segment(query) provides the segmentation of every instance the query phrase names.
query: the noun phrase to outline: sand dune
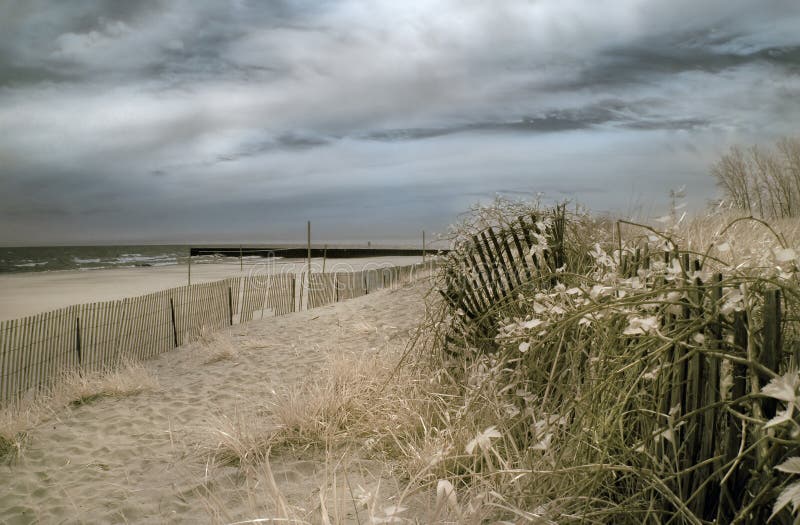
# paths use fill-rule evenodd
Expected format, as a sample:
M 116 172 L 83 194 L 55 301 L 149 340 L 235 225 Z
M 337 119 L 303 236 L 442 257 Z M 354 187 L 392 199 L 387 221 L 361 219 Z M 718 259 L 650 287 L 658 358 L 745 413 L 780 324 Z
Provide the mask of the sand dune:
M 232 344 L 237 353 L 234 358 L 205 364 L 208 350 L 199 343 L 177 349 L 147 363 L 160 384 L 159 389 L 128 398 L 100 400 L 56 414 L 31 432 L 23 457 L 13 464 L 0 466 L 0 521 L 7 523 L 79 523 L 88 522 L 167 523 L 227 522 L 275 516 L 275 507 L 262 466 L 249 474 L 239 468 L 214 466 L 202 447 L 209 442 L 209 431 L 220 419 L 237 417 L 258 406 L 266 406 L 284 386 L 315 380 L 330 354 L 345 352 L 378 352 L 402 346 L 424 313 L 423 295 L 428 285 L 418 283 L 395 290 L 383 290 L 360 298 L 317 309 L 236 326 L 220 336 L 218 343 Z M 356 523 L 353 501 L 362 489 L 380 492 L 381 504 L 392 505 L 398 482 L 387 475 L 387 466 L 367 458 L 351 458 L 341 465 L 327 465 L 320 453 L 305 451 L 273 457 L 270 463 L 275 482 L 291 507 L 309 523 L 322 523 L 322 509 Z

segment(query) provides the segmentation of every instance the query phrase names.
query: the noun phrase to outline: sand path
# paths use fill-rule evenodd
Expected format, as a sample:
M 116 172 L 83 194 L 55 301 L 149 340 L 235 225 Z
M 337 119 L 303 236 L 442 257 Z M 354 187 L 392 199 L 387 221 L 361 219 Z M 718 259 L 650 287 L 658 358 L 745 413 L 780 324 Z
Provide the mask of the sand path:
M 161 385 L 158 390 L 120 399 L 104 399 L 59 413 L 32 431 L 23 458 L 11 465 L 0 465 L 0 520 L 4 523 L 193 523 L 226 522 L 261 517 L 270 507 L 263 486 L 244 490 L 248 478 L 236 467 L 210 467 L 197 445 L 208 441 L 208 429 L 221 417 L 232 417 L 261 399 L 268 400 L 275 390 L 299 382 L 314 380 L 330 352 L 363 351 L 404 343 L 424 313 L 424 282 L 384 291 L 330 306 L 233 327 L 225 336 L 240 350 L 237 358 L 203 365 L 198 344 L 185 346 L 147 363 Z M 307 453 L 304 457 L 279 457 L 271 462 L 275 480 L 292 505 L 303 508 L 309 522 L 319 522 L 319 493 L 331 468 Z M 380 483 L 387 495 L 397 483 L 383 474 L 383 467 L 366 461 L 349 466 L 348 488 L 376 483 L 368 477 L 384 477 Z M 336 510 L 340 515 L 353 517 L 351 510 Z

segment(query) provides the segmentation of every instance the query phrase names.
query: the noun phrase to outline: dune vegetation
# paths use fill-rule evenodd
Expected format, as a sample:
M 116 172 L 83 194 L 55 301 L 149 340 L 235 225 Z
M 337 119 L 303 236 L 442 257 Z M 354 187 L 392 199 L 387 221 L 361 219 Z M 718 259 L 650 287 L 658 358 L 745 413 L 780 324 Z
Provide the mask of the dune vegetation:
M 475 208 L 451 231 L 455 248 L 443 263 L 436 288 L 428 296 L 428 316 L 407 348 L 381 357 L 340 356 L 312 386 L 295 387 L 278 397 L 274 411 L 280 424 L 268 431 L 232 432 L 229 426 L 213 451 L 223 462 L 264 462 L 284 449 L 315 449 L 334 455 L 344 448 L 385 461 L 406 484 L 397 506 L 372 513 L 373 522 L 405 522 L 403 502 L 413 505 L 415 494 L 436 495 L 423 520 L 432 523 L 532 522 L 553 523 L 675 523 L 792 521 L 800 496 L 792 475 L 798 473 L 800 434 L 794 411 L 800 379 L 796 371 L 798 278 L 799 229 L 794 221 L 765 222 L 721 212 L 692 220 L 673 216 L 654 226 L 563 211 L 563 234 L 553 240 L 553 214 L 535 204 L 501 201 Z M 535 271 L 528 278 L 499 280 L 508 290 L 501 298 L 485 294 L 487 307 L 464 312 L 458 302 L 459 276 L 481 282 L 463 263 L 473 246 L 473 235 L 492 227 L 505 232 L 518 227 L 520 215 L 539 218 L 531 249 L 507 254 Z M 778 293 L 780 353 L 768 364 L 758 355 L 767 343 L 766 297 Z M 547 265 L 549 253 L 561 248 L 562 266 Z M 743 318 L 748 319 L 745 335 L 732 333 Z

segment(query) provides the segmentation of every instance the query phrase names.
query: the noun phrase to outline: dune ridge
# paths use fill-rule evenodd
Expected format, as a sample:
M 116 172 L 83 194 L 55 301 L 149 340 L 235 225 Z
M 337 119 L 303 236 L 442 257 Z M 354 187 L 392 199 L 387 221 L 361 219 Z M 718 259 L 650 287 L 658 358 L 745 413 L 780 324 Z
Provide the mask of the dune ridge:
M 390 505 L 399 482 L 388 475 L 388 465 L 352 455 L 337 465 L 326 464 L 326 458 L 312 451 L 284 452 L 266 464 L 250 467 L 217 464 L 208 452 L 215 442 L 211 431 L 225 418 L 246 418 L 248 413 L 267 410 L 278 392 L 291 385 L 315 380 L 330 357 L 341 353 L 370 354 L 400 350 L 425 312 L 424 297 L 428 284 L 419 282 L 393 290 L 385 290 L 333 305 L 241 325 L 163 355 L 145 364 L 161 387 L 124 399 L 102 399 L 55 414 L 32 430 L 20 459 L 0 467 L 0 484 L 8 488 L 0 498 L 0 520 L 10 523 L 151 522 L 224 522 L 276 516 L 282 505 L 290 505 L 293 515 L 306 516 L 309 523 L 321 522 L 324 515 L 338 515 L 341 522 L 355 522 L 359 497 L 368 492 L 374 500 Z

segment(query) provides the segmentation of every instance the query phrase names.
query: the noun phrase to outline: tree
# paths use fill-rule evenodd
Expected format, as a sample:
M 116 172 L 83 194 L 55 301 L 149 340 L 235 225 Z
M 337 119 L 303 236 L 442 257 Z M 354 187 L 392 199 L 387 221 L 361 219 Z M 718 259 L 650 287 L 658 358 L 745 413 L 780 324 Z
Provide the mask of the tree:
M 745 150 L 735 145 L 712 166 L 711 173 L 732 208 L 739 209 L 749 214 L 769 219 L 800 216 L 800 138 L 784 138 L 779 140 L 774 148 L 754 146 Z

